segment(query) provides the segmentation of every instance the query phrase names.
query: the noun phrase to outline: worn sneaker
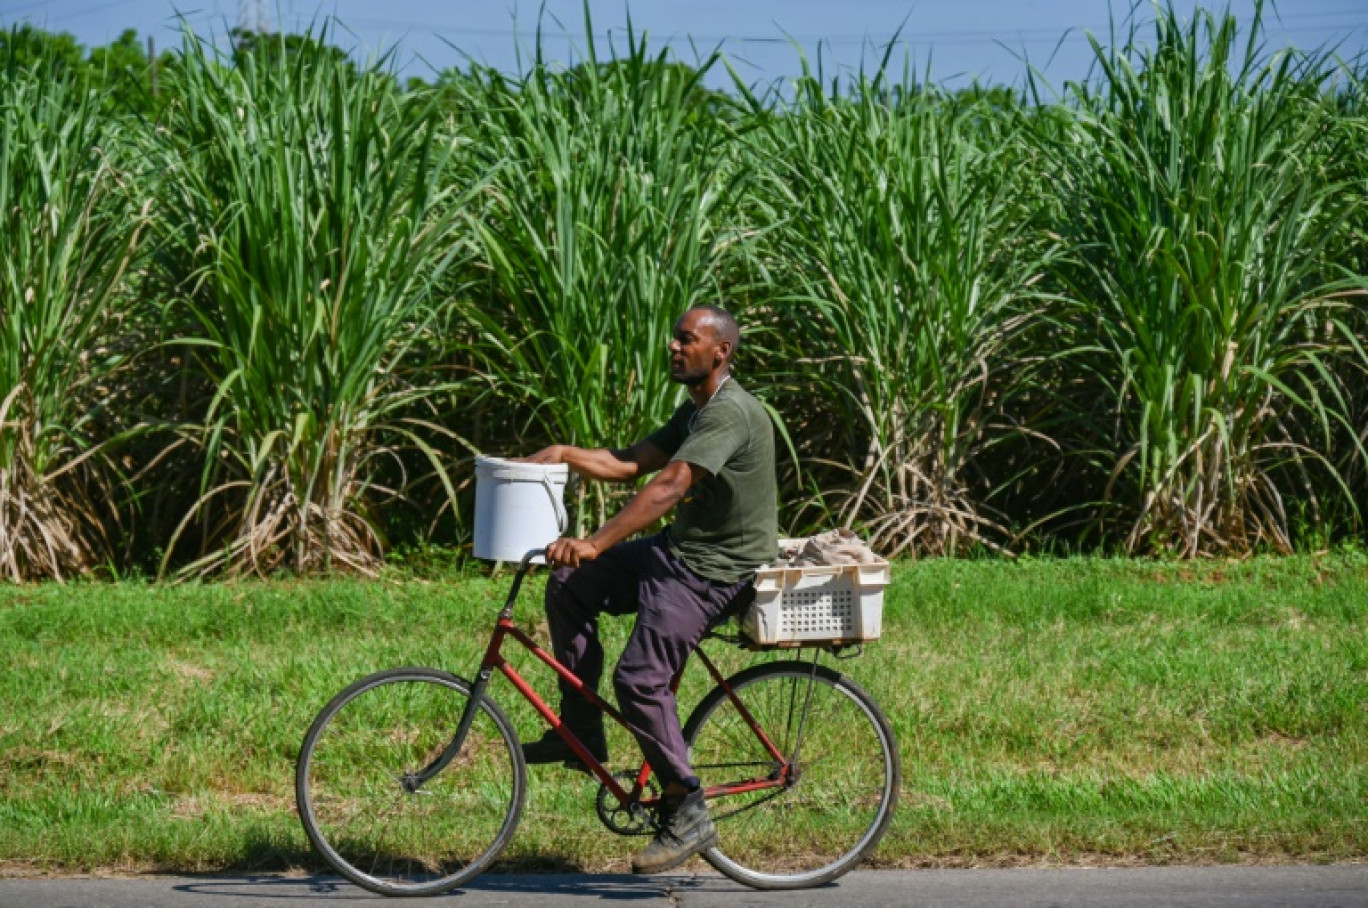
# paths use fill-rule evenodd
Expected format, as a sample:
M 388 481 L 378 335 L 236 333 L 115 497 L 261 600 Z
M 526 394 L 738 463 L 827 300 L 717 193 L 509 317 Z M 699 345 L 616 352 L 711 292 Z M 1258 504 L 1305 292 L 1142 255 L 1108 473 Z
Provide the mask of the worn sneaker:
M 589 772 L 588 767 L 559 735 L 554 730 L 548 729 L 539 740 L 522 744 L 524 760 L 530 765 L 562 763 L 566 768 L 582 772 Z M 608 762 L 608 747 L 601 731 L 595 734 L 576 735 L 594 757 L 601 763 Z
M 663 798 L 660 809 L 660 828 L 651 844 L 633 858 L 633 872 L 640 874 L 650 874 L 664 872 L 680 865 L 693 855 L 718 844 L 718 835 L 708 813 L 702 790 L 694 790 L 683 796 Z

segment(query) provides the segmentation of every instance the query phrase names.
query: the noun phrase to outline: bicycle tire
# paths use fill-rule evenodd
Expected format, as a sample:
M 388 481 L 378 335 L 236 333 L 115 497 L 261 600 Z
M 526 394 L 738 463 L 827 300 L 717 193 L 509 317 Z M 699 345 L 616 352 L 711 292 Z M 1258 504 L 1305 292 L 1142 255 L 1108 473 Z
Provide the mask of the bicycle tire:
M 901 783 L 901 762 L 891 725 L 868 693 L 844 675 L 820 665 L 795 661 L 782 661 L 750 667 L 729 679 L 728 684 L 782 754 L 792 760 L 792 748 L 802 726 L 797 779 L 791 786 L 739 795 L 725 795 L 710 801 L 710 810 L 720 837 L 719 844 L 702 855 L 713 867 L 735 881 L 757 889 L 802 889 L 826 884 L 852 869 L 878 845 L 893 816 Z M 705 788 L 776 773 L 779 767 L 721 685 L 701 700 L 684 727 L 692 765 Z
M 296 768 L 296 797 L 299 814 L 309 840 L 333 868 L 355 884 L 382 895 L 431 895 L 455 888 L 485 870 L 513 837 L 525 804 L 527 787 L 526 766 L 517 734 L 505 714 L 486 697 L 482 701 L 460 754 L 416 792 L 406 790 L 402 779 L 432 763 L 450 741 L 471 695 L 471 683 L 455 675 L 425 668 L 402 668 L 377 673 L 356 681 L 334 697 L 318 714 L 304 738 Z

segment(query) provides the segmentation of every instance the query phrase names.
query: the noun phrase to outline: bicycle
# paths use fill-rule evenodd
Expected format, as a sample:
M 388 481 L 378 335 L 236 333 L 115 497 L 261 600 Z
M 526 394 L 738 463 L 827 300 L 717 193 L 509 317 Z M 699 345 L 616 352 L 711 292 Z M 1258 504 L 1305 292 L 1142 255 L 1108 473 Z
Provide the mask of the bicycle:
M 514 603 L 537 550 L 520 563 L 473 682 L 444 671 L 415 667 L 377 672 L 348 685 L 323 708 L 307 731 L 296 766 L 296 797 L 302 824 L 311 843 L 341 875 L 363 888 L 385 895 L 432 895 L 456 888 L 488 869 L 515 834 L 527 797 L 527 770 L 518 736 L 507 716 L 485 693 L 497 670 L 566 741 L 598 783 L 597 816 L 609 830 L 622 835 L 651 835 L 660 798 L 648 765 L 614 773 L 597 761 L 501 653 L 510 637 L 620 725 L 630 728 L 618 710 L 582 683 L 513 622 Z M 877 846 L 894 814 L 901 778 L 900 759 L 891 726 L 870 695 L 842 674 L 818 662 L 824 650 L 840 656 L 843 646 L 814 646 L 811 661 L 785 659 L 752 665 L 726 679 L 701 646 L 694 652 L 715 683 L 683 725 L 693 765 L 703 784 L 721 839 L 701 856 L 730 879 L 757 889 L 798 889 L 826 884 L 849 871 Z M 709 638 L 748 646 L 744 636 L 710 633 Z M 683 668 L 672 683 L 677 692 Z

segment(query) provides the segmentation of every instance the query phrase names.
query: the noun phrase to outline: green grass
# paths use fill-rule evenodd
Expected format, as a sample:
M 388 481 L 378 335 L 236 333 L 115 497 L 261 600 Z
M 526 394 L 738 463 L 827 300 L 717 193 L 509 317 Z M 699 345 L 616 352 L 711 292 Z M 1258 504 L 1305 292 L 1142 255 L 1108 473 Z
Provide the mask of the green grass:
M 1368 857 L 1368 831 L 1362 822 L 1368 777 L 1368 556 L 1353 554 L 1184 564 L 1101 560 L 929 561 L 899 564 L 886 600 L 886 637 L 843 667 L 877 697 L 895 724 L 904 758 L 904 797 L 877 862 L 889 866 L 1044 863 L 1358 860 Z M 293 814 L 292 774 L 295 751 L 313 714 L 333 692 L 364 672 L 405 664 L 429 664 L 469 675 L 509 580 L 466 574 L 436 580 L 257 582 L 199 586 L 87 585 L 11 587 L 0 591 L 0 703 L 0 862 L 12 869 L 274 869 L 317 866 Z M 558 769 L 534 769 L 527 813 L 502 866 L 524 869 L 621 869 L 642 840 L 613 837 L 593 817 L 591 783 Z M 504 682 L 495 695 L 527 737 L 537 722 Z M 540 619 L 538 581 L 523 598 L 523 617 Z M 606 623 L 611 649 L 621 646 L 628 623 Z M 680 698 L 690 704 L 703 692 L 695 683 Z M 746 654 L 727 652 L 725 661 L 738 668 Z M 619 756 L 631 749 L 621 738 L 612 741 Z

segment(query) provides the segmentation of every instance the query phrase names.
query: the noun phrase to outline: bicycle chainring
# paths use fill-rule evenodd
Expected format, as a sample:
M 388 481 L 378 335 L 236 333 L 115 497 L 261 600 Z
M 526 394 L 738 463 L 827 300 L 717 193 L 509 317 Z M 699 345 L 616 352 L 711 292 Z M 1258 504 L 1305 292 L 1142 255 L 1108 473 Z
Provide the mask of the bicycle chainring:
M 637 800 L 625 807 L 620 804 L 615 794 L 604 784 L 600 784 L 596 799 L 596 808 L 599 819 L 611 832 L 626 836 L 655 834 L 655 825 L 652 813 Z M 635 787 L 638 775 L 634 772 L 621 771 L 613 774 L 614 781 L 629 791 Z M 653 777 L 642 793 L 643 797 L 659 797 L 659 788 Z

